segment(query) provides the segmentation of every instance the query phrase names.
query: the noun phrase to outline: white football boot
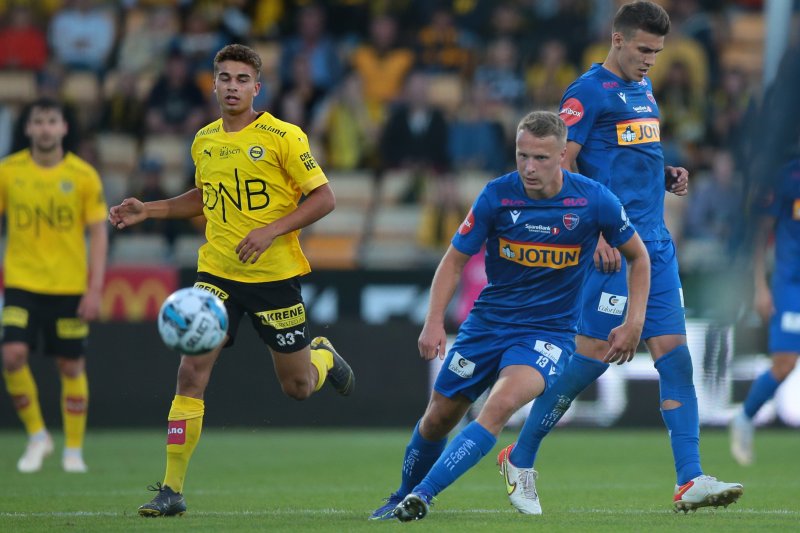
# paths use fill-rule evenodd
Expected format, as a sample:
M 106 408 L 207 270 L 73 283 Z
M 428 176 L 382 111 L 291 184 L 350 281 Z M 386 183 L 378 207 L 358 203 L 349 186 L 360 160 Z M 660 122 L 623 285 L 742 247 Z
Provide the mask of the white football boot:
M 25 451 L 18 461 L 17 466 L 18 470 L 23 473 L 32 473 L 37 472 L 41 469 L 44 458 L 51 454 L 54 448 L 53 442 L 51 436 L 45 432 L 43 436 L 29 439 L 28 444 Z
M 726 507 L 730 504 L 736 502 L 743 493 L 743 485 L 736 483 L 730 483 L 722 482 L 711 476 L 700 475 L 681 486 L 675 485 L 673 503 L 675 512 L 683 511 L 685 514 L 689 511 L 695 511 L 699 508 L 710 506 L 716 507 L 721 506 Z
M 88 468 L 83 459 L 82 454 L 82 450 L 79 448 L 65 448 L 62 458 L 62 467 L 65 472 L 70 473 L 84 473 L 88 472 Z
M 733 457 L 741 466 L 748 466 L 752 464 L 754 460 L 754 450 L 753 446 L 754 434 L 754 425 L 751 419 L 746 416 L 743 411 L 739 411 L 733 418 L 730 423 L 730 450 Z
M 542 515 L 542 510 L 535 484 L 538 474 L 533 468 L 517 468 L 510 462 L 509 456 L 515 444 L 511 444 L 499 452 L 497 462 L 500 472 L 504 478 L 506 489 L 510 502 L 522 514 Z

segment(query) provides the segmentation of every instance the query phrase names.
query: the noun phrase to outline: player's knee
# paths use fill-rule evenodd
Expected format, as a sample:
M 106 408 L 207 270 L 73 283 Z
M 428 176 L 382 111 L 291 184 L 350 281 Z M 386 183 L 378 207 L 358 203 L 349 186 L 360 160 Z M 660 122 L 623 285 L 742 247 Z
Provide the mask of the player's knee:
M 781 382 L 785 380 L 794 369 L 796 365 L 797 357 L 793 356 L 773 356 L 772 372 L 777 381 Z
M 455 427 L 461 418 L 452 413 L 448 413 L 437 410 L 428 410 L 423 416 L 421 421 L 419 430 L 423 437 L 429 440 L 438 440 L 447 436 L 451 430 Z
M 3 345 L 2 350 L 2 357 L 3 369 L 9 372 L 13 372 L 22 368 L 27 362 L 27 346 L 22 343 L 8 343 Z
M 675 400 L 668 399 L 661 401 L 661 409 L 667 411 L 676 409 L 684 405 L 680 402 Z
M 307 399 L 312 394 L 313 390 L 308 380 L 302 379 L 289 379 L 291 380 L 282 381 L 281 386 L 283 393 L 290 398 L 300 401 Z

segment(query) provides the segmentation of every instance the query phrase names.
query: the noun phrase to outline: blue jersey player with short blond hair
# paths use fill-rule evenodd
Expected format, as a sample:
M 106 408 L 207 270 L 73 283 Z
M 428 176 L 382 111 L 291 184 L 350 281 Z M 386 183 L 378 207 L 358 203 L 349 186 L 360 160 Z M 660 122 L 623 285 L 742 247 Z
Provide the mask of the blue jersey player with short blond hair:
M 754 460 L 753 442 L 754 434 L 753 418 L 763 405 L 774 396 L 777 389 L 795 368 L 800 351 L 800 159 L 794 159 L 781 170 L 777 182 L 766 199 L 763 214 L 759 223 L 755 241 L 754 265 L 755 308 L 768 327 L 768 350 L 772 360 L 771 368 L 763 372 L 752 384 L 742 408 L 733 418 L 731 424 L 731 453 L 738 463 L 744 466 L 752 464 Z M 766 254 L 769 240 L 774 235 L 775 252 L 774 270 L 771 281 L 771 290 L 767 281 Z
M 569 128 L 565 165 L 605 185 L 619 197 L 648 250 L 651 264 L 651 284 L 642 336 L 650 352 L 659 375 L 661 413 L 670 435 L 677 480 L 672 503 L 676 511 L 731 504 L 744 492 L 740 484 L 725 483 L 704 474 L 700 463 L 698 405 L 692 377 L 692 363 L 686 339 L 682 291 L 674 243 L 665 225 L 663 215 L 665 186 L 679 196 L 687 193 L 688 173 L 684 168 L 665 167 L 659 129 L 659 111 L 648 74 L 671 26 L 668 14 L 654 2 L 641 1 L 624 4 L 614 17 L 610 50 L 603 64 L 596 64 L 566 89 L 559 112 Z M 589 269 L 582 292 L 575 352 L 557 383 L 536 401 L 516 443 L 503 449 L 498 460 L 502 468 L 532 472 L 539 445 L 581 391 L 601 376 L 609 366 L 603 359 L 608 349 L 609 332 L 622 321 L 629 299 L 625 284 L 627 266 L 612 243 L 601 240 L 594 254 L 595 268 Z M 536 491 L 529 496 L 510 494 L 512 504 L 522 512 L 542 512 Z
M 528 114 L 518 125 L 516 141 L 516 171 L 493 180 L 480 193 L 437 268 L 432 284 L 429 308 L 419 342 L 420 355 L 425 359 L 444 358 L 427 409 L 413 432 L 403 460 L 401 485 L 370 518 L 375 519 L 419 520 L 427 514 L 430 501 L 489 452 L 511 414 L 552 386 L 573 350 L 580 288 L 600 234 L 622 251 L 630 265 L 630 306 L 626 320 L 614 330 L 604 360 L 618 363 L 632 358 L 639 341 L 649 283 L 649 262 L 645 248 L 618 199 L 603 185 L 560 167 L 566 150 L 566 125 L 555 113 L 538 111 Z M 445 309 L 452 298 L 465 265 L 484 245 L 487 283 L 458 332 L 454 345 L 446 353 Z M 447 444 L 447 437 L 477 398 L 491 386 L 491 393 L 477 418 Z M 533 489 L 533 480 L 529 477 L 509 479 L 520 491 Z

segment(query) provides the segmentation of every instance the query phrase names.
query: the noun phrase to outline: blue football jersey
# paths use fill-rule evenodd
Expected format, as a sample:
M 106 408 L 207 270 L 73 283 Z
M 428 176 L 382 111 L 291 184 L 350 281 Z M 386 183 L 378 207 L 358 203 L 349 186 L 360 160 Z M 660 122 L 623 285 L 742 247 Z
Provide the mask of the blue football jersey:
M 485 260 L 487 284 L 480 294 L 471 313 L 485 322 L 499 326 L 510 325 L 553 331 L 574 331 L 579 311 L 577 304 L 586 269 L 593 260 L 592 256 L 601 232 L 612 246 L 618 246 L 628 241 L 635 231 L 619 200 L 604 186 L 579 174 L 563 171 L 564 181 L 561 191 L 552 198 L 541 200 L 528 198 L 519 174 L 515 171 L 489 182 L 476 199 L 469 213 L 452 240 L 455 249 L 467 255 L 477 254 L 486 243 Z
M 782 169 L 773 194 L 771 194 L 765 210 L 770 215 L 776 217 L 775 234 L 775 261 L 773 277 L 773 286 L 784 283 L 790 283 L 795 284 L 800 282 L 800 159 L 794 159 Z
M 581 173 L 607 186 L 621 200 L 640 236 L 645 242 L 671 238 L 664 222 L 664 197 L 665 193 L 663 152 L 660 140 L 659 112 L 649 78 L 645 78 L 640 82 L 624 81 L 598 63 L 570 85 L 564 94 L 560 107 L 560 115 L 568 127 L 568 139 L 583 146 L 576 159 Z

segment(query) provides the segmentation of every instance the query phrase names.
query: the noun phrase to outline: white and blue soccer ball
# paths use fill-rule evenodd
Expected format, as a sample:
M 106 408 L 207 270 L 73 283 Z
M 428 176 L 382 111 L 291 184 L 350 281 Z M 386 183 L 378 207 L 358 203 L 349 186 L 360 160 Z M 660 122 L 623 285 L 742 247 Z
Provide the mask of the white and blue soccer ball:
M 158 314 L 158 331 L 164 343 L 170 348 L 186 355 L 199 355 L 210 351 L 217 347 L 224 339 L 228 328 L 228 316 L 225 306 L 219 298 L 210 292 L 196 287 L 178 289 L 165 300 Z

